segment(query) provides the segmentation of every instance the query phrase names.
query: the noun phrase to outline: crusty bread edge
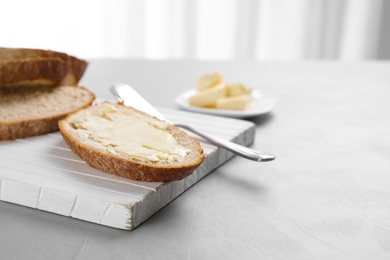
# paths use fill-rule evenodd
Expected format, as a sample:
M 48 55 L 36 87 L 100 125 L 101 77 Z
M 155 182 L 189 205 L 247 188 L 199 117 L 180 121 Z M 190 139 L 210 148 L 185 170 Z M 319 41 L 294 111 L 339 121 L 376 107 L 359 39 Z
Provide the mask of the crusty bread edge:
M 64 53 L 51 51 L 28 49 L 20 49 L 21 51 L 26 50 L 33 52 L 38 56 L 25 58 L 7 59 L 0 61 L 0 87 L 25 86 L 25 87 L 34 86 L 38 86 L 45 82 L 44 85 L 54 87 L 60 85 L 77 85 L 87 68 L 89 62 Z M 18 51 L 16 49 L 8 48 L 12 52 Z
M 95 95 L 91 91 L 84 87 L 76 87 L 81 88 L 85 90 L 89 93 L 90 100 L 81 106 L 76 109 L 55 115 L 49 117 L 37 118 L 30 120 L 25 120 L 10 122 L 0 122 L 0 141 L 12 140 L 46 134 L 49 133 L 54 132 L 59 130 L 58 121 L 64 119 L 67 115 L 75 112 L 79 110 L 87 107 L 91 105 L 95 99 Z
M 59 121 L 59 125 L 60 131 L 65 141 L 72 151 L 75 153 L 89 165 L 94 168 L 102 171 L 133 180 L 149 182 L 167 182 L 180 180 L 192 174 L 195 170 L 205 159 L 203 149 L 195 139 L 173 125 L 168 127 L 168 131 L 175 136 L 178 135 L 185 135 L 185 138 L 190 138 L 194 143 L 197 150 L 196 152 L 200 154 L 196 161 L 189 163 L 184 166 L 170 166 L 149 164 L 134 160 L 128 159 L 111 154 L 103 152 L 97 149 L 87 145 L 77 140 L 70 132 L 68 128 L 72 128 L 68 123 L 74 114 L 70 114 L 67 118 Z M 139 112 L 149 117 L 151 116 L 139 111 Z

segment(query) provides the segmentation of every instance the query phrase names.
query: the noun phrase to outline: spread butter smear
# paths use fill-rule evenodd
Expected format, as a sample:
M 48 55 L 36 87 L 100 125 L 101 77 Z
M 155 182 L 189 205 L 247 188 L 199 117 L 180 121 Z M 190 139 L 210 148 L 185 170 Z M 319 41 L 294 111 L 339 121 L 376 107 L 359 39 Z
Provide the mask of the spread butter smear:
M 126 109 L 119 109 L 108 103 L 104 103 L 94 107 L 96 108 L 84 116 L 75 118 L 72 125 L 76 129 L 89 139 L 94 141 L 105 147 L 109 153 L 121 155 L 142 161 L 159 162 L 171 162 L 180 161 L 190 151 L 179 145 L 173 136 L 165 130 L 170 126 L 166 123 L 152 118 L 143 117 Z

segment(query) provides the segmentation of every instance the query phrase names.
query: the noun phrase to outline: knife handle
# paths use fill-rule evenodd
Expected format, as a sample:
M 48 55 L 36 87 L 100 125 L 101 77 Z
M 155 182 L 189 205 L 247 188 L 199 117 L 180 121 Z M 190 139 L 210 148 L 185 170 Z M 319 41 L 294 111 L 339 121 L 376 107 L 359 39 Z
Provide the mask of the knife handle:
M 187 125 L 175 124 L 175 126 L 185 129 L 196 134 L 201 137 L 205 138 L 209 142 L 227 150 L 235 154 L 254 161 L 261 162 L 271 161 L 275 159 L 275 155 L 270 154 L 261 152 L 229 141 L 199 131 Z

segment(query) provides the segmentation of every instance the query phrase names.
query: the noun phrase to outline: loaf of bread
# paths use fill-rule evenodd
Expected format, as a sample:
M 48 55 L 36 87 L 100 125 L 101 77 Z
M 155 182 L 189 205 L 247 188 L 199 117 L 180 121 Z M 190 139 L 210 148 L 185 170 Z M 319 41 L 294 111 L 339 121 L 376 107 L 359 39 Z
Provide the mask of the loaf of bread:
M 61 85 L 77 85 L 86 70 L 88 63 L 85 61 L 64 53 L 46 50 L 19 48 L 0 48 L 0 87 L 16 87 L 20 86 L 24 87 L 33 86 L 46 86 L 53 87 Z
M 92 167 L 102 171 L 135 180 L 153 182 L 163 182 L 179 180 L 191 174 L 204 160 L 203 150 L 198 141 L 178 128 L 133 108 L 107 102 L 102 104 L 88 107 L 70 115 L 58 123 L 62 135 L 69 147 Z
M 93 93 L 83 87 L 68 86 L 48 87 L 30 87 L 16 87 L 0 88 L 0 140 L 10 140 L 44 134 L 58 130 L 58 121 L 63 118 L 68 114 L 76 111 L 87 106 L 91 105 L 95 97 Z

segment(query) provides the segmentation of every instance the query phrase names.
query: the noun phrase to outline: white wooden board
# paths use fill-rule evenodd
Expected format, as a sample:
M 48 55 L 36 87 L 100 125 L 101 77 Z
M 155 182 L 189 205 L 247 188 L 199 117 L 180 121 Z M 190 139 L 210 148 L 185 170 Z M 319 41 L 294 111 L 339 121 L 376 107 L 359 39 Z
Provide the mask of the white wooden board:
M 165 183 L 151 183 L 134 181 L 119 177 L 99 171 L 90 167 L 69 149 L 58 132 L 46 135 L 11 141 L 0 142 L 0 200 L 91 222 L 116 228 L 130 230 L 138 226 L 152 215 L 234 155 L 207 143 L 190 133 L 200 141 L 206 154 L 206 159 L 198 169 L 190 176 L 180 181 Z M 159 109 L 173 123 L 187 124 L 201 130 L 222 138 L 230 140 L 247 146 L 253 143 L 255 135 L 255 125 L 247 121 L 196 114 L 180 111 L 165 109 Z

